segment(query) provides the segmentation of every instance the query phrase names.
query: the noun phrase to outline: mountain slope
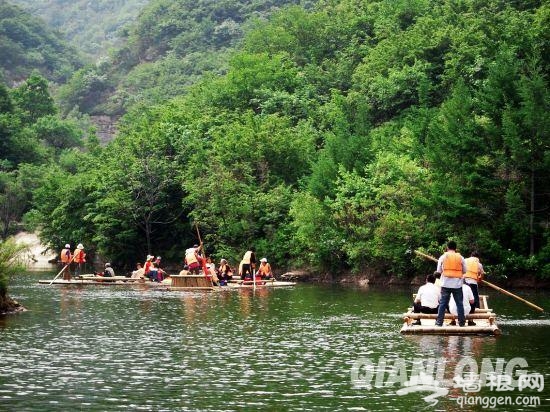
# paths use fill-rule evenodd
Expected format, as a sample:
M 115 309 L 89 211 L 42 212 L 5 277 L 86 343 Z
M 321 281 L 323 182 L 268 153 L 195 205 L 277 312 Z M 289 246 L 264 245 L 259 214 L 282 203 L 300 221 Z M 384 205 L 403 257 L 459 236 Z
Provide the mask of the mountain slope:
M 21 8 L 5 1 L 0 0 L 0 57 L 0 68 L 4 81 L 10 84 L 15 84 L 27 78 L 33 70 L 37 70 L 45 77 L 56 82 L 63 82 L 72 75 L 75 70 L 82 66 L 82 60 L 76 50 L 68 45 L 57 32 L 50 30 L 42 20 L 29 14 Z
M 85 53 L 93 57 L 105 56 L 110 48 L 116 45 L 120 37 L 119 30 L 128 23 L 134 20 L 140 11 L 151 0 L 96 0 L 92 1 L 86 0 L 12 0 L 12 2 L 21 6 L 30 11 L 33 15 L 40 16 L 52 27 L 60 31 L 71 44 L 77 45 Z

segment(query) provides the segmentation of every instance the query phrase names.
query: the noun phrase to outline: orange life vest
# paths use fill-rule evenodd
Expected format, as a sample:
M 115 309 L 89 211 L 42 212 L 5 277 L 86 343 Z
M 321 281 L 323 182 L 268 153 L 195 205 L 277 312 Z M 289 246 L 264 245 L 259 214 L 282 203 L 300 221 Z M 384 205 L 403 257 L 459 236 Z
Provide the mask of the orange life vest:
M 85 257 L 86 256 L 85 252 L 81 249 L 76 249 L 74 253 L 74 261 L 77 263 L 84 263 L 86 262 Z
M 479 272 L 479 259 L 476 257 L 470 257 L 466 259 L 465 258 L 466 268 L 466 272 L 465 277 L 473 279 L 477 281 L 479 278 L 480 273 Z
M 266 265 L 263 264 L 262 263 L 258 269 L 258 274 L 267 276 L 268 275 L 271 273 L 271 268 L 269 263 L 264 264 Z
M 443 266 L 442 275 L 452 278 L 462 278 L 463 274 L 462 269 L 462 257 L 459 253 L 453 252 L 446 252 L 445 255 L 442 266 Z
M 70 250 L 66 248 L 65 248 L 61 250 L 60 255 L 60 259 L 62 263 L 66 264 L 70 262 L 72 256 Z

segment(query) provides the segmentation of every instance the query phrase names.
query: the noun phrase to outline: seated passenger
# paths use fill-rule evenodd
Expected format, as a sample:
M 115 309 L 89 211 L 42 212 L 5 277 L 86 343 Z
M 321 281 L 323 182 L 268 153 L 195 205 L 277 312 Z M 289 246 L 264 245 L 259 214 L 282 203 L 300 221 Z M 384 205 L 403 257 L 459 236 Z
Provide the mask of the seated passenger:
M 260 261 L 260 265 L 258 269 L 257 275 L 262 277 L 260 278 L 264 279 L 271 279 L 274 277 L 273 276 L 270 264 L 268 263 L 266 258 L 262 258 Z
M 145 269 L 143 268 L 141 263 L 137 263 L 136 266 L 136 270 L 132 271 L 131 278 L 139 279 L 140 278 L 144 278 L 145 276 Z
M 220 281 L 220 285 L 226 285 L 228 281 L 232 280 L 233 274 L 232 269 L 228 264 L 227 260 L 225 259 L 221 259 L 220 261 L 220 265 L 218 269 L 218 277 Z
M 431 274 L 426 277 L 426 283 L 419 288 L 413 303 L 414 313 L 438 314 L 440 295 L 440 289 L 435 284 L 435 275 Z M 420 318 L 413 324 L 417 325 L 421 325 Z
M 115 273 L 110 263 L 105 263 L 105 269 L 103 273 L 103 276 L 106 277 L 114 277 L 115 275 Z
M 463 300 L 462 304 L 464 308 L 464 315 L 466 316 L 471 313 L 472 305 L 474 302 L 474 296 L 470 286 L 464 283 L 462 286 Z M 458 317 L 457 305 L 452 296 L 449 303 L 449 312 L 454 315 Z M 475 326 L 475 322 L 468 320 L 468 326 Z M 453 320 L 450 324 L 452 325 L 456 325 L 456 321 Z

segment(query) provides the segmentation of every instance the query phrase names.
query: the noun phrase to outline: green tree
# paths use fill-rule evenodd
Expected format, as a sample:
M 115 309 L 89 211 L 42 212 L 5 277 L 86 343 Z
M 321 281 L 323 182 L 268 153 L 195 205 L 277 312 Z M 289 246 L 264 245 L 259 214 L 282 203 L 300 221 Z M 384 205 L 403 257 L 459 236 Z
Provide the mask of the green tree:
M 35 123 L 40 117 L 57 114 L 53 99 L 49 93 L 47 80 L 38 74 L 34 72 L 23 84 L 12 91 L 12 99 L 17 108 L 18 114 L 24 124 L 30 124 Z

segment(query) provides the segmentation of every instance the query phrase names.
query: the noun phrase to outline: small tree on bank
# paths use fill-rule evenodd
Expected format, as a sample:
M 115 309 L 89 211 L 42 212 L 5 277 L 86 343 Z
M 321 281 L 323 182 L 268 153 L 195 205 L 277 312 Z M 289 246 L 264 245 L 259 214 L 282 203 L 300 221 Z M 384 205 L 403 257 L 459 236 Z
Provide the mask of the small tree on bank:
M 17 244 L 13 238 L 9 238 L 0 242 L 0 314 L 12 311 L 19 305 L 7 295 L 8 289 L 8 280 L 10 276 L 24 270 L 24 258 L 26 250 L 26 246 Z

